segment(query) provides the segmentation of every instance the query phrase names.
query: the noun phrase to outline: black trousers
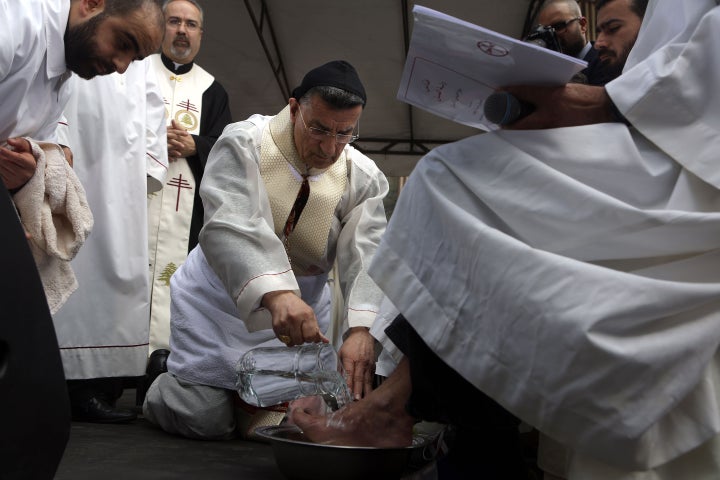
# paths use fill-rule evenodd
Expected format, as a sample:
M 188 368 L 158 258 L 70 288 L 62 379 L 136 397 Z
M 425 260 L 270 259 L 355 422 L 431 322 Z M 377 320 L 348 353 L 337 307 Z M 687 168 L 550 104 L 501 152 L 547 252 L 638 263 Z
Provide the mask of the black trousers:
M 389 337 L 407 357 L 410 367 L 412 390 L 406 409 L 415 418 L 449 425 L 451 429 L 449 455 L 438 463 L 439 476 L 444 479 L 510 480 L 528 479 L 528 471 L 524 458 L 518 430 L 519 420 L 496 402 L 476 388 L 440 359 L 425 343 L 404 317 L 400 314 L 386 330 Z

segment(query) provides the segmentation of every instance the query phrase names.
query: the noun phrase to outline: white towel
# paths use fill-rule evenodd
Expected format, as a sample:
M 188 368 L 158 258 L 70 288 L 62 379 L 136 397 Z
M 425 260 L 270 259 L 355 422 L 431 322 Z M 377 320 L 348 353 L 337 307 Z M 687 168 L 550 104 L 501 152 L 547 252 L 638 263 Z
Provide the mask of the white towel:
M 39 143 L 27 138 L 31 145 L 33 154 L 37 162 L 37 168 L 34 175 L 23 188 L 12 196 L 25 230 L 31 235 L 30 245 L 44 288 L 51 313 L 55 313 L 64 303 L 78 285 L 70 264 L 89 234 L 93 224 L 93 217 L 87 202 L 85 191 L 76 175 L 66 160 L 62 149 L 58 145 L 49 143 Z

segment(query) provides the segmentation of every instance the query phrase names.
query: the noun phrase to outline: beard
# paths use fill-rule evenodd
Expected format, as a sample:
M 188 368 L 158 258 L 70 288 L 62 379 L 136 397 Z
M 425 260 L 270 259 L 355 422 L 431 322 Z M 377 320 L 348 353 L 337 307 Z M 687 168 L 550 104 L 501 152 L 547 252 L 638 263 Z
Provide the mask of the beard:
M 633 40 L 622 46 L 622 51 L 615 53 L 615 52 L 601 61 L 601 66 L 606 77 L 610 80 L 616 78 L 622 74 L 626 62 L 632 48 L 636 40 L 636 36 Z
M 190 57 L 192 53 L 192 49 L 190 44 L 190 40 L 185 36 L 176 36 L 176 37 L 171 44 L 169 49 L 171 54 L 176 58 L 180 60 L 186 60 L 191 61 Z M 176 45 L 177 40 L 181 40 L 188 44 L 187 46 L 181 45 Z
M 573 39 L 569 39 L 561 44 L 564 54 L 575 57 L 582 51 L 586 44 L 585 39 L 581 36 L 577 36 L 579 37 Z
M 65 54 L 66 67 L 86 80 L 98 75 L 111 73 L 115 71 L 115 66 L 110 62 L 99 57 L 96 50 L 96 45 L 94 40 L 98 28 L 104 18 L 104 14 L 99 14 L 80 24 L 67 29 L 64 36 Z
M 607 59 L 601 62 L 602 71 L 607 81 L 617 78 L 621 74 L 624 67 L 625 61 L 624 59 L 622 60 L 614 58 L 612 59 Z

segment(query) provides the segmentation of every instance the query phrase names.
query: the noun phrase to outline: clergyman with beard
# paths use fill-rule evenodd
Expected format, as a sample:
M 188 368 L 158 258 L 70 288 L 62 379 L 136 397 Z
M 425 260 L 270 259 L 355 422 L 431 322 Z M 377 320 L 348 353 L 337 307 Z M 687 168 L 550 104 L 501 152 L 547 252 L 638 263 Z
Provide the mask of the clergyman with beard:
M 130 63 L 154 53 L 159 48 L 163 33 L 162 13 L 154 0 L 0 0 L 0 8 L 4 13 L 0 18 L 0 145 L 0 177 L 11 193 L 24 186 L 35 173 L 36 162 L 25 136 L 37 141 L 57 143 L 57 126 L 72 90 L 71 71 L 87 79 L 100 75 L 125 71 Z
M 198 190 L 209 153 L 223 129 L 232 120 L 227 92 L 214 77 L 194 62 L 200 48 L 204 27 L 204 14 L 201 5 L 196 0 L 166 0 L 163 6 L 166 29 L 161 53 L 150 57 L 167 107 L 167 134 L 169 169 L 165 188 L 149 198 L 149 260 L 152 291 L 150 321 L 150 353 L 154 353 L 148 366 L 148 374 L 151 378 L 162 371 L 169 351 L 169 324 L 170 320 L 169 277 L 185 260 L 189 251 L 197 245 L 204 213 Z M 138 401 L 142 401 L 145 392 L 140 387 Z

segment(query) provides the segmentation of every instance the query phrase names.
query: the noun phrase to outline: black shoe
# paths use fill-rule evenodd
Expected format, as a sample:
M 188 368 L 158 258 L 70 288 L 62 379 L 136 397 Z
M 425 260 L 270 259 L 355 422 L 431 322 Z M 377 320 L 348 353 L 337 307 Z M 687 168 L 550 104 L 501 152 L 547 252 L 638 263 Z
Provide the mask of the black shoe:
M 166 349 L 160 349 L 153 351 L 149 358 L 145 376 L 141 378 L 138 382 L 136 393 L 136 406 L 142 406 L 148 389 L 160 374 L 167 372 L 167 361 L 170 351 Z
M 72 405 L 72 420 L 81 422 L 100 423 L 125 423 L 130 422 L 136 419 L 137 415 L 129 410 L 119 409 L 114 407 L 100 397 L 93 397 L 83 402 Z

